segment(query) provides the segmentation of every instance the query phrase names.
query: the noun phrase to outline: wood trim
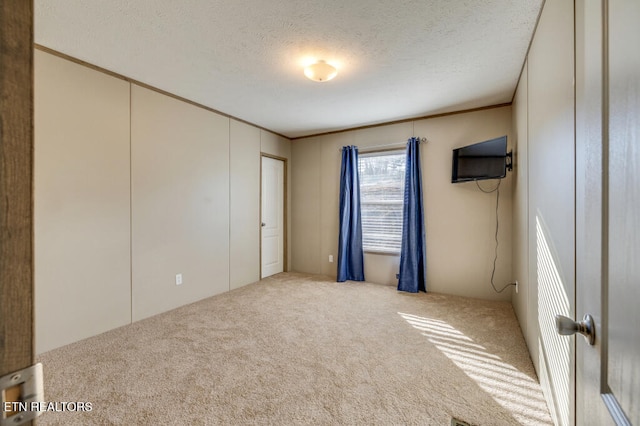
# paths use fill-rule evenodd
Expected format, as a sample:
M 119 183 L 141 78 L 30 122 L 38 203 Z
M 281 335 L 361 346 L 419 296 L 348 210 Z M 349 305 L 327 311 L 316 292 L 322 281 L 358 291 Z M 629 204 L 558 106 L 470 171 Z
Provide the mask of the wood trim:
M 150 85 L 109 70 L 55 50 L 38 44 L 33 44 L 34 48 L 85 67 L 128 82 L 164 95 L 217 114 L 249 125 L 279 136 L 289 140 L 290 138 L 274 131 L 255 124 L 207 106 Z
M 321 136 L 343 133 L 358 130 L 381 127 L 390 125 L 403 123 L 427 119 L 437 118 L 460 114 L 468 113 L 511 106 L 511 102 L 504 103 L 456 111 L 434 114 L 386 122 L 349 128 L 339 130 L 320 133 L 297 137 L 291 138 L 287 138 L 292 141 Z
M 39 44 L 35 43 L 33 45 L 35 49 L 42 51 L 74 63 L 91 69 L 97 71 L 115 78 L 129 82 L 133 82 L 137 84 L 139 83 L 134 80 L 117 73 L 71 56 Z
M 0 94 L 0 334 L 0 376 L 31 366 L 34 360 L 33 331 L 33 152 L 33 1 L 2 1 L 0 5 Z
M 283 173 L 284 187 L 283 202 L 284 206 L 283 215 L 283 270 L 284 272 L 288 271 L 288 205 L 289 202 L 288 197 L 288 160 L 286 157 L 282 157 L 262 152 L 261 151 L 260 170 L 260 224 L 259 222 L 260 230 L 260 276 L 262 280 L 262 228 L 261 224 L 262 216 L 262 158 L 264 157 L 282 161 L 284 169 Z

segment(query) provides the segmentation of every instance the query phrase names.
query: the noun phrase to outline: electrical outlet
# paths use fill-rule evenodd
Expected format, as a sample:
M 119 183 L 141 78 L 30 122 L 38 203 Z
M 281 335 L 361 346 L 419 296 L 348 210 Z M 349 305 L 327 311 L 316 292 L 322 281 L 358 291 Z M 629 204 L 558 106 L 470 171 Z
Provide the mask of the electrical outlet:
M 175 284 L 177 285 L 181 285 L 183 282 L 183 278 L 181 272 L 180 274 L 176 274 L 175 279 Z
M 329 262 L 332 263 L 333 263 L 334 259 L 333 260 L 333 255 L 329 255 Z
M 515 292 L 518 293 L 519 291 L 519 284 L 517 280 L 515 282 Z

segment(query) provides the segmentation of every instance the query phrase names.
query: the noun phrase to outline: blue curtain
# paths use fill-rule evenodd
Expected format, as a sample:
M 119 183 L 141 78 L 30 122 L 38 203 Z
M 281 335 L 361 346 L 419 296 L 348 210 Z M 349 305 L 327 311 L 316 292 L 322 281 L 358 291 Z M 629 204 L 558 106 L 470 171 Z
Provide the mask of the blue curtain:
M 410 138 L 407 144 L 406 153 L 406 167 L 403 212 L 403 224 L 400 263 L 398 290 L 415 293 L 426 290 L 426 245 L 422 193 L 422 184 L 419 145 L 419 138 Z
M 339 242 L 337 265 L 337 282 L 343 282 L 347 280 L 364 281 L 364 267 L 362 241 L 362 229 L 360 203 L 360 191 L 358 171 L 358 151 L 356 146 L 347 146 L 342 148 L 342 160 L 340 181 Z

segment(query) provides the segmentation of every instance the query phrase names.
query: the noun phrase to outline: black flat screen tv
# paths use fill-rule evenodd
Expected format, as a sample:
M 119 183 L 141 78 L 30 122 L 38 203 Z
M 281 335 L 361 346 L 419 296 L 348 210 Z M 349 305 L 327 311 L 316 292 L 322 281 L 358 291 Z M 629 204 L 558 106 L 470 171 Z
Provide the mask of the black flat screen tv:
M 491 179 L 498 179 L 506 177 L 506 172 L 510 164 L 510 154 L 507 153 L 507 135 L 459 148 L 453 150 L 452 179 L 452 183 Z

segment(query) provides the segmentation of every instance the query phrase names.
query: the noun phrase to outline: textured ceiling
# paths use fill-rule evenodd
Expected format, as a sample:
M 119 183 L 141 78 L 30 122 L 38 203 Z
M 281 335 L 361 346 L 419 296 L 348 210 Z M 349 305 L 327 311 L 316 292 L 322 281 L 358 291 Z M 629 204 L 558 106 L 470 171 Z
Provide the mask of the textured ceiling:
M 510 102 L 543 0 L 325 0 L 321 1 L 213 0 L 35 0 L 35 42 L 39 44 L 215 109 L 289 137 L 294 137 L 408 118 Z M 310 57 L 338 63 L 339 75 L 330 82 L 318 83 L 307 80 L 302 73 L 303 62 Z

